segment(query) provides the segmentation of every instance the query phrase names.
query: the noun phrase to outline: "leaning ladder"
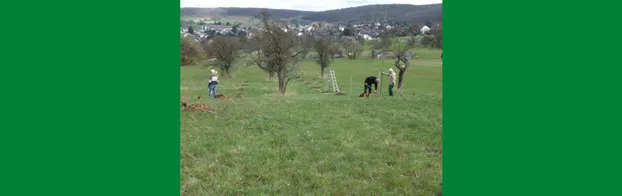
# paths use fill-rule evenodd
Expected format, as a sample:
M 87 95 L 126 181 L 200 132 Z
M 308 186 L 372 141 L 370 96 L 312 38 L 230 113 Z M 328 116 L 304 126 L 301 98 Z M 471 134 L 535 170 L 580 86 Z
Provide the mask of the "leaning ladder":
M 336 93 L 340 92 L 339 89 L 337 82 L 336 76 L 334 70 L 330 70 L 329 72 L 329 76 L 328 81 L 326 84 L 325 92 L 329 92 L 331 89 Z

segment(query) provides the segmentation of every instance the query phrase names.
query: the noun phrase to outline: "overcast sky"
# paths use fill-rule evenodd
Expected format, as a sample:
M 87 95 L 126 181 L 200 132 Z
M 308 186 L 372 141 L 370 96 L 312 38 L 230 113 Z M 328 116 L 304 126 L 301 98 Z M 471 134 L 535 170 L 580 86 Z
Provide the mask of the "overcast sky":
M 289 9 L 309 11 L 321 11 L 366 5 L 379 4 L 413 4 L 417 5 L 428 4 L 442 3 L 442 0 L 180 0 L 180 7 L 204 7 L 208 8 L 217 7 L 255 7 L 262 8 L 285 9 Z

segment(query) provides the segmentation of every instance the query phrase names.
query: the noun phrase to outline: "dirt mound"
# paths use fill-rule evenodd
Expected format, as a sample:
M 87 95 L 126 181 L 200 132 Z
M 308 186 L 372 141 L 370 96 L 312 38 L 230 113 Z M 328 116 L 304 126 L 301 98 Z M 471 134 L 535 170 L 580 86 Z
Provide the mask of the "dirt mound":
M 338 96 L 343 96 L 347 94 L 340 92 L 335 94 Z
M 370 94 L 366 95 L 365 93 L 362 93 L 358 96 L 361 97 L 369 97 L 372 95 Z
M 202 104 L 198 103 L 191 105 L 187 103 L 182 101 L 181 104 L 182 107 L 184 112 L 200 111 L 207 112 L 211 109 L 210 108 Z
M 228 97 L 222 94 L 219 94 L 214 97 L 220 100 L 228 100 L 231 98 L 229 97 Z
M 222 94 L 220 94 L 216 95 L 216 98 L 220 100 L 230 100 L 234 98 L 243 98 L 244 96 L 243 94 L 239 93 L 229 96 L 226 96 Z

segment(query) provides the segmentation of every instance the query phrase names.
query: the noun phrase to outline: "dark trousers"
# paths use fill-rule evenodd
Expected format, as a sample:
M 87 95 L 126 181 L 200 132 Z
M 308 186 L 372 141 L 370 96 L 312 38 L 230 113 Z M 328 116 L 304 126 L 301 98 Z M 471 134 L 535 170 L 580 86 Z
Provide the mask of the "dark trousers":
M 372 90 L 371 85 L 369 85 L 365 84 L 364 89 L 364 93 L 367 94 L 372 92 Z
M 393 90 L 394 84 L 389 84 L 389 89 L 388 87 L 389 95 L 389 96 L 393 96 Z
M 216 98 L 217 92 L 217 83 L 210 83 L 212 84 L 208 84 L 208 96 L 212 98 Z

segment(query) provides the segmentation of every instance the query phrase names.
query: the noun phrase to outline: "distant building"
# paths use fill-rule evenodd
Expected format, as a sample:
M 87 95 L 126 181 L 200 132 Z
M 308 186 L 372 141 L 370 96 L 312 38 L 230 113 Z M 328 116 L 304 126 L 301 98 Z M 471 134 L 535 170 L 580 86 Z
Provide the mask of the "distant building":
M 420 29 L 420 30 L 422 34 L 426 34 L 425 33 L 430 31 L 430 28 L 427 26 L 425 26 Z

